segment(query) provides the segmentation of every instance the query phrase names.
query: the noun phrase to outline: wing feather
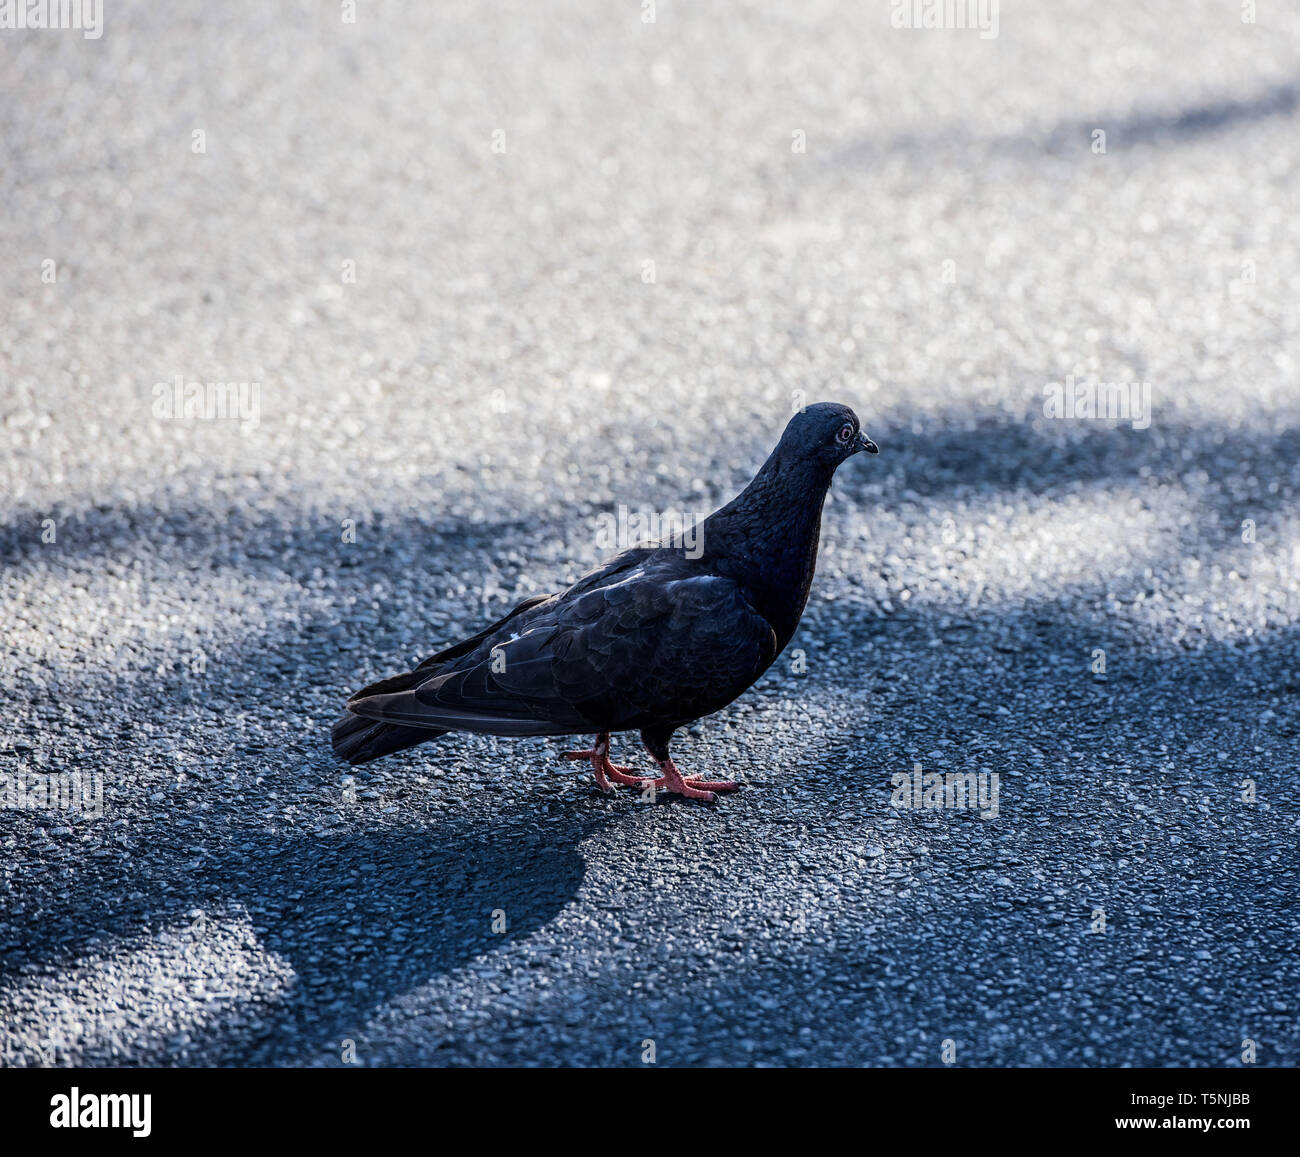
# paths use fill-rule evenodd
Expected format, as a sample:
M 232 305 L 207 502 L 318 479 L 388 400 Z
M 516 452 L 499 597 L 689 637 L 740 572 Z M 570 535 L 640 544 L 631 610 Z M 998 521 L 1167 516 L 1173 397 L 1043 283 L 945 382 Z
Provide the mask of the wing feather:
M 675 551 L 630 551 L 560 595 L 526 604 L 475 638 L 434 657 L 439 660 L 417 684 L 352 701 L 348 707 L 359 715 L 388 722 L 510 735 L 566 734 L 592 730 L 622 730 L 687 722 L 723 707 L 748 687 L 771 664 L 779 649 L 775 633 L 732 579 L 692 569 Z

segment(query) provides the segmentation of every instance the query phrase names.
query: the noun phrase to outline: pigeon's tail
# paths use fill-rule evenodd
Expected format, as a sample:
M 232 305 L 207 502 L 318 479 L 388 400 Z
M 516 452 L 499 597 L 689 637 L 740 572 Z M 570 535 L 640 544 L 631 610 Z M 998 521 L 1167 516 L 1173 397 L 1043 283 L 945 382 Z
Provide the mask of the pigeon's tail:
M 346 711 L 332 727 L 332 744 L 335 755 L 353 765 L 362 764 L 411 747 L 446 734 L 444 730 L 387 723 L 365 718 Z

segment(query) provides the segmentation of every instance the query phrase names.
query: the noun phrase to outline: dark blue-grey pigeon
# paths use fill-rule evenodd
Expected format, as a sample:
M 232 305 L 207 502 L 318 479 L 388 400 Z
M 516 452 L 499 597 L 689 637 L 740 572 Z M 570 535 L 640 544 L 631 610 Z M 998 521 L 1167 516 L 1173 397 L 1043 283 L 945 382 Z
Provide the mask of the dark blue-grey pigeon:
M 673 731 L 728 705 L 756 681 L 790 642 L 805 607 L 814 573 L 824 500 L 837 466 L 858 452 L 878 453 L 849 407 L 820 402 L 793 415 L 776 447 L 747 488 L 684 537 L 628 549 L 557 594 L 532 596 L 476 635 L 435 654 L 411 671 L 369 685 L 351 697 L 331 733 L 334 752 L 353 765 L 367 762 L 458 730 L 507 737 L 596 733 L 593 748 L 563 753 L 568 759 L 590 759 L 600 789 L 612 791 L 611 781 L 710 801 L 739 784 L 682 774 L 668 754 Z M 661 776 L 638 777 L 609 760 L 610 733 L 637 729 Z

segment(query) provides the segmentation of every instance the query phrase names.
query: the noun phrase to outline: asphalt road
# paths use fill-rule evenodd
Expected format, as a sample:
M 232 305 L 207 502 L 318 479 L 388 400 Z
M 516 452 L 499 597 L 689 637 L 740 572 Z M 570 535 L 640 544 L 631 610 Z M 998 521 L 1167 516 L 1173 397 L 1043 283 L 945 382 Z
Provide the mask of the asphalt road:
M 108 4 L 100 40 L 69 31 L 0 32 L 0 774 L 32 793 L 63 772 L 102 788 L 102 808 L 0 808 L 0 1065 L 593 1065 L 1095 1065 L 1294 1065 L 1300 1052 L 1296 842 L 1300 783 L 1300 12 L 1261 3 L 1253 26 L 1232 2 L 1001 4 L 998 31 L 892 29 L 889 3 L 709 6 L 578 3 L 409 6 L 366 0 L 348 25 L 335 5 Z M 798 402 L 850 403 L 882 451 L 842 469 L 825 516 L 818 580 L 793 647 L 744 698 L 678 740 L 679 764 L 747 781 L 715 806 L 600 793 L 557 743 L 454 737 L 353 772 L 331 759 L 328 728 L 345 693 L 475 630 L 527 594 L 556 589 L 597 561 L 603 513 L 713 509 L 749 480 Z M 1147 387 L 1151 421 L 1047 417 L 1044 388 L 1069 377 Z M 999 777 L 998 811 L 896 808 L 893 776 L 922 771 Z

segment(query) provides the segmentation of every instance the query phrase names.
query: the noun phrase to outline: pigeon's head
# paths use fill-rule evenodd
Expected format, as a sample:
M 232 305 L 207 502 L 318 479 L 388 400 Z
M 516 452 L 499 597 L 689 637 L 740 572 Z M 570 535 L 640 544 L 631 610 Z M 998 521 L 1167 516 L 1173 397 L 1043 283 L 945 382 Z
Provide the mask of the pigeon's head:
M 843 405 L 832 403 L 819 403 L 805 408 L 791 418 L 782 436 L 778 449 L 798 459 L 815 460 L 833 470 L 843 461 L 861 451 L 873 454 L 879 453 L 877 445 L 861 431 L 859 420 L 852 410 Z

